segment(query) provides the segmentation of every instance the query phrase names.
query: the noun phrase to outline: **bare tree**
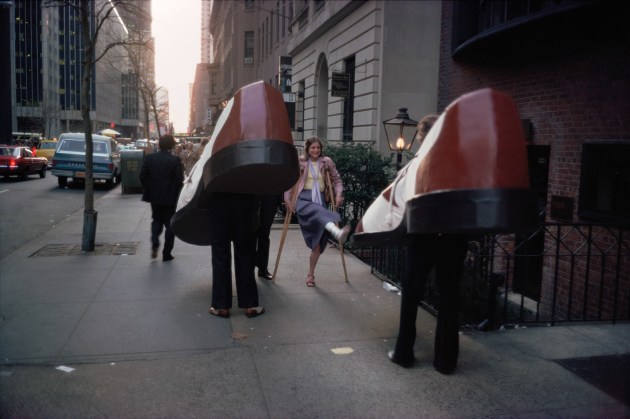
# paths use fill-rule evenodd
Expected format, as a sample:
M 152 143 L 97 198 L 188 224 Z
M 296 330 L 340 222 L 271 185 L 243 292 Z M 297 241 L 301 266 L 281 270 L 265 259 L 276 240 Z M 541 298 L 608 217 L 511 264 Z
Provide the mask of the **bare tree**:
M 42 102 L 41 109 L 41 131 L 45 138 L 52 138 L 54 134 L 58 131 L 59 127 L 60 111 L 60 107 L 58 101 L 46 100 Z
M 127 16 L 136 16 L 140 19 L 151 19 L 142 8 L 133 0 L 45 0 L 46 7 L 68 7 L 75 11 L 80 18 L 83 49 L 81 83 L 81 113 L 86 145 L 84 211 L 84 220 L 82 242 L 82 251 L 93 251 L 95 240 L 97 213 L 94 209 L 93 148 L 92 133 L 92 123 L 90 114 L 92 91 L 90 87 L 93 75 L 92 71 L 96 63 L 104 57 L 114 48 L 121 46 L 146 44 L 146 42 L 126 36 L 126 29 L 120 16 L 122 11 Z M 116 25 L 122 25 L 125 31 L 115 31 Z
M 151 112 L 153 113 L 152 117 L 156 124 L 156 128 L 158 136 L 158 139 L 161 135 L 160 126 L 160 109 L 157 96 L 161 88 L 154 84 L 146 83 L 141 81 L 141 83 L 143 94 L 146 99 L 146 105 L 148 105 L 148 108 L 146 108 L 147 120 L 147 124 L 151 118 L 149 116 Z
M 172 133 L 172 130 L 170 126 L 169 107 L 169 102 L 168 98 L 164 97 L 157 100 L 157 109 L 156 116 L 158 119 L 158 124 L 161 126 L 165 126 L 167 131 Z

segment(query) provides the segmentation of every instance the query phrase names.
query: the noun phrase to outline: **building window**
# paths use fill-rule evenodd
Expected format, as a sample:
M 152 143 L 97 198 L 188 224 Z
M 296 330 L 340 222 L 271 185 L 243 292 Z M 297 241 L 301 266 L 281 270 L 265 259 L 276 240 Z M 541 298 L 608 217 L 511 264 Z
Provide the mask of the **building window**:
M 280 3 L 278 2 L 276 2 L 276 10 L 277 14 L 276 21 L 276 43 L 279 43 L 280 39 L 280 21 L 282 18 L 280 14 Z
M 282 25 L 281 31 L 281 35 L 283 39 L 284 38 L 286 34 L 286 22 L 287 18 L 286 13 L 286 3 L 285 5 L 286 0 L 282 0 L 282 8 L 280 12 Z
M 270 13 L 270 26 L 269 30 L 270 34 L 270 48 L 273 44 L 273 37 L 274 19 L 274 15 L 273 11 L 271 12 Z
M 582 157 L 578 215 L 583 218 L 605 222 L 621 222 L 626 223 L 630 221 L 630 142 L 605 143 L 585 143 L 582 148 Z
M 253 9 L 254 5 L 254 0 L 244 0 L 245 8 L 246 9 Z
M 265 20 L 264 28 L 265 30 L 264 36 L 265 42 L 265 56 L 271 52 L 270 47 L 269 38 L 269 34 L 271 30 L 269 24 L 269 20 L 268 16 Z
M 292 27 L 291 22 L 294 17 L 294 14 L 293 1 L 289 1 L 288 4 L 288 10 L 287 14 L 289 21 L 288 27 L 287 30 L 290 34 L 292 31 Z
M 244 64 L 253 64 L 254 60 L 254 31 L 246 31 L 244 35 Z
M 345 60 L 344 59 L 345 73 L 349 75 L 348 90 L 348 95 L 344 98 L 343 113 L 343 141 L 353 141 L 353 133 L 354 99 L 355 66 L 355 56 L 352 56 Z
M 268 18 L 267 19 L 267 49 L 270 54 L 272 52 L 273 38 L 272 40 L 273 32 L 273 14 L 270 13 L 270 17 Z
M 308 17 L 309 11 L 308 0 L 297 0 L 295 7 L 295 13 L 293 16 L 294 20 L 298 23 L 298 28 L 300 29 L 305 26 L 308 22 Z

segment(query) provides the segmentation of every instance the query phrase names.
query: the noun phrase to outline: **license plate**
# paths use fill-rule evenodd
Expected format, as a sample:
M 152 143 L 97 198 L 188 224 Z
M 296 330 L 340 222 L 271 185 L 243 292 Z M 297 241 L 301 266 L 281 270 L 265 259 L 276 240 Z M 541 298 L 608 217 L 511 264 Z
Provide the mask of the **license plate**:
M 75 177 L 80 178 L 84 178 L 85 176 L 85 172 L 76 172 L 75 175 Z

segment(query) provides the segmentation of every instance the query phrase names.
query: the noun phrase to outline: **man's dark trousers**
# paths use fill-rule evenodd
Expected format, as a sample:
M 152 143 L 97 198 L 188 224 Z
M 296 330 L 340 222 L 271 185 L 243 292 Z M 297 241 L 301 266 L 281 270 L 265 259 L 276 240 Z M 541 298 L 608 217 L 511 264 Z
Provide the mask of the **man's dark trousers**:
M 219 309 L 232 308 L 231 242 L 234 242 L 234 262 L 238 304 L 238 308 L 249 308 L 258 306 L 258 291 L 254 273 L 255 253 L 255 229 L 258 223 L 256 202 L 253 195 L 225 193 L 214 193 L 209 200 L 209 210 L 212 233 L 211 247 L 212 259 L 212 307 Z
M 170 221 L 176 210 L 176 205 L 163 205 L 151 203 L 152 212 L 151 235 L 151 239 L 153 248 L 159 248 L 159 237 L 164 227 L 165 231 L 165 240 L 162 253 L 164 258 L 170 256 L 174 246 L 175 237 L 170 225 Z
M 467 249 L 468 238 L 463 235 L 414 235 L 409 248 L 407 271 L 402 282 L 402 293 L 399 331 L 393 356 L 399 364 L 412 365 L 414 360 L 414 346 L 416 338 L 416 320 L 418 308 L 430 271 L 435 267 L 439 296 L 438 315 L 434 347 L 434 366 L 440 373 L 449 374 L 456 368 L 459 350 L 459 326 L 458 321 L 459 285 L 463 270 L 463 264 Z

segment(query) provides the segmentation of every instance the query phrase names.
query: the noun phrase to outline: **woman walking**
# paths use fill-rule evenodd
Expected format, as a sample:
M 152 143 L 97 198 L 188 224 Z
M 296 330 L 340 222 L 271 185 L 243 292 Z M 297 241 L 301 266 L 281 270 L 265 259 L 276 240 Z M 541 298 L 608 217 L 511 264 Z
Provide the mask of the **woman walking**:
M 312 137 L 306 140 L 304 155 L 300 157 L 300 165 L 301 175 L 296 186 L 284 194 L 284 201 L 288 211 L 295 212 L 306 244 L 311 250 L 308 273 L 306 279 L 306 286 L 311 287 L 315 286 L 315 269 L 320 256 L 324 251 L 328 241 L 332 236 L 342 247 L 350 232 L 350 227 L 346 226 L 341 229 L 337 226 L 341 219 L 339 213 L 330 211 L 326 208 L 325 193 L 327 178 L 333 184 L 327 186 L 334 190 L 336 203 L 339 207 L 343 201 L 343 186 L 340 176 L 332 159 L 322 155 L 323 149 L 321 141 L 316 137 Z

